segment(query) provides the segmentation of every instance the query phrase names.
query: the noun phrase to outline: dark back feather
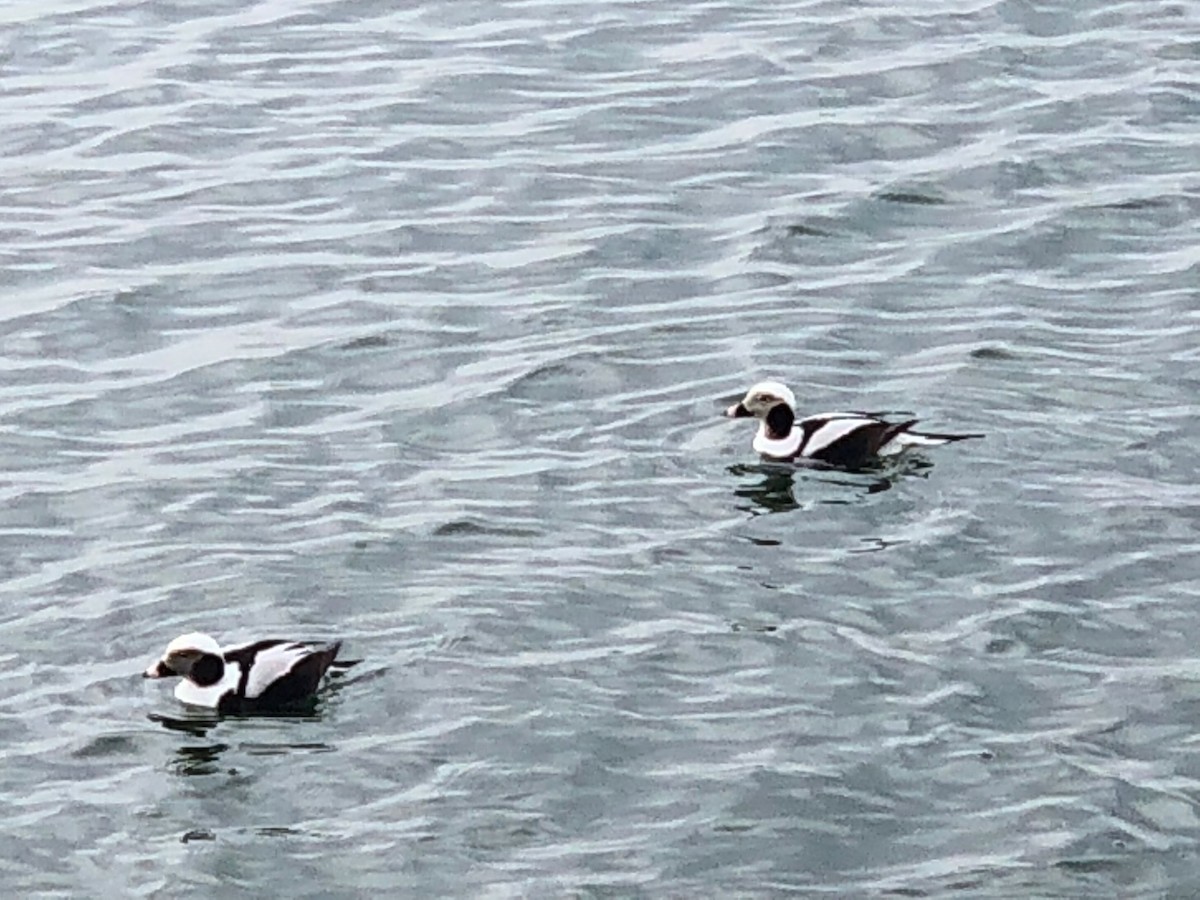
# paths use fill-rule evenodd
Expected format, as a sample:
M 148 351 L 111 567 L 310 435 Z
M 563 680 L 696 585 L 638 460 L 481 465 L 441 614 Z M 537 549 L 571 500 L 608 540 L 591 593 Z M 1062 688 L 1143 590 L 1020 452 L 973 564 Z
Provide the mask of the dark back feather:
M 333 664 L 340 649 L 342 642 L 336 641 L 303 657 L 282 677 L 271 683 L 255 700 L 255 705 L 267 708 L 278 708 L 291 706 L 302 702 L 312 697 L 320 686 L 321 679 Z

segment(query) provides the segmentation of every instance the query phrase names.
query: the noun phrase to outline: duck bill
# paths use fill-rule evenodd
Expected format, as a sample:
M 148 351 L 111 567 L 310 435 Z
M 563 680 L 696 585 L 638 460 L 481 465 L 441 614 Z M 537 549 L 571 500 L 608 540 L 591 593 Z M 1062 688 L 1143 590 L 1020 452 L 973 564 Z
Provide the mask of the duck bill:
M 145 670 L 143 674 L 143 678 L 160 678 L 171 677 L 177 674 L 162 660 L 160 660 Z
M 731 406 L 724 412 L 724 416 L 730 418 L 741 418 L 752 417 L 752 413 L 746 408 L 742 402 L 740 402 Z

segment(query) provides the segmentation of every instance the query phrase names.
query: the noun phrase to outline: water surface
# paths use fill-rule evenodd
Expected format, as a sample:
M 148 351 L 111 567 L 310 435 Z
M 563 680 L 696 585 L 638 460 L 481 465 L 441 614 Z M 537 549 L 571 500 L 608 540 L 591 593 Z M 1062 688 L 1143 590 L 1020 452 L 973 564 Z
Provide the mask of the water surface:
M 18 4 L 0 10 L 1 92 L 0 523 L 0 878 L 13 896 L 329 897 L 1188 896 L 1195 891 L 1200 823 L 1196 409 L 1200 30 L 1184 4 L 723 2 L 366 4 L 342 2 Z M 266 635 L 340 638 L 365 664 L 309 718 L 198 721 L 138 674 L 174 635 L 200 628 L 232 641 Z M 808 412 L 844 406 L 919 415 L 931 429 L 988 433 L 881 476 L 758 466 L 746 424 L 720 419 L 721 402 L 767 374 L 789 382 Z

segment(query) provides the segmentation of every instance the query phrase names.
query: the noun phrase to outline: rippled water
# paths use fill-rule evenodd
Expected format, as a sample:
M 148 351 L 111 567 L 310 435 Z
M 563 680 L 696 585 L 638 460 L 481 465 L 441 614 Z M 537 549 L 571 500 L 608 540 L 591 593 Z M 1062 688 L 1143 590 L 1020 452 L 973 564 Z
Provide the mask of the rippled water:
M 1200 247 L 1200 25 L 1188 4 L 719 2 L 187 3 L 12 3 L 0 10 L 3 296 L 0 300 L 0 492 L 0 877 L 8 896 L 334 897 L 379 896 L 1188 896 L 1200 888 L 1200 646 L 1196 424 Z M 168 691 L 137 676 L 172 636 L 198 627 L 226 638 L 340 636 L 365 664 L 308 719 L 190 721 Z M 746 424 L 719 419 L 720 403 L 768 373 L 795 385 L 805 407 L 913 411 L 932 428 L 989 433 L 875 476 L 758 466 Z

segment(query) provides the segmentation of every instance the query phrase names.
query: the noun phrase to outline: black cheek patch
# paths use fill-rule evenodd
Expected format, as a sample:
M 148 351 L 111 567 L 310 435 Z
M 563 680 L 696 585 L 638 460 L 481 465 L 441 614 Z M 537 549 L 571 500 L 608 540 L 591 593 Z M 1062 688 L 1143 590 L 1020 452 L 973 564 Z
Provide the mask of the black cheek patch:
M 203 654 L 192 666 L 188 677 L 192 682 L 201 687 L 208 687 L 220 681 L 224 674 L 224 662 L 220 656 L 213 654 Z
M 770 409 L 765 418 L 769 437 L 776 440 L 784 438 L 790 434 L 795 419 L 795 415 L 791 408 L 785 403 L 779 403 Z

